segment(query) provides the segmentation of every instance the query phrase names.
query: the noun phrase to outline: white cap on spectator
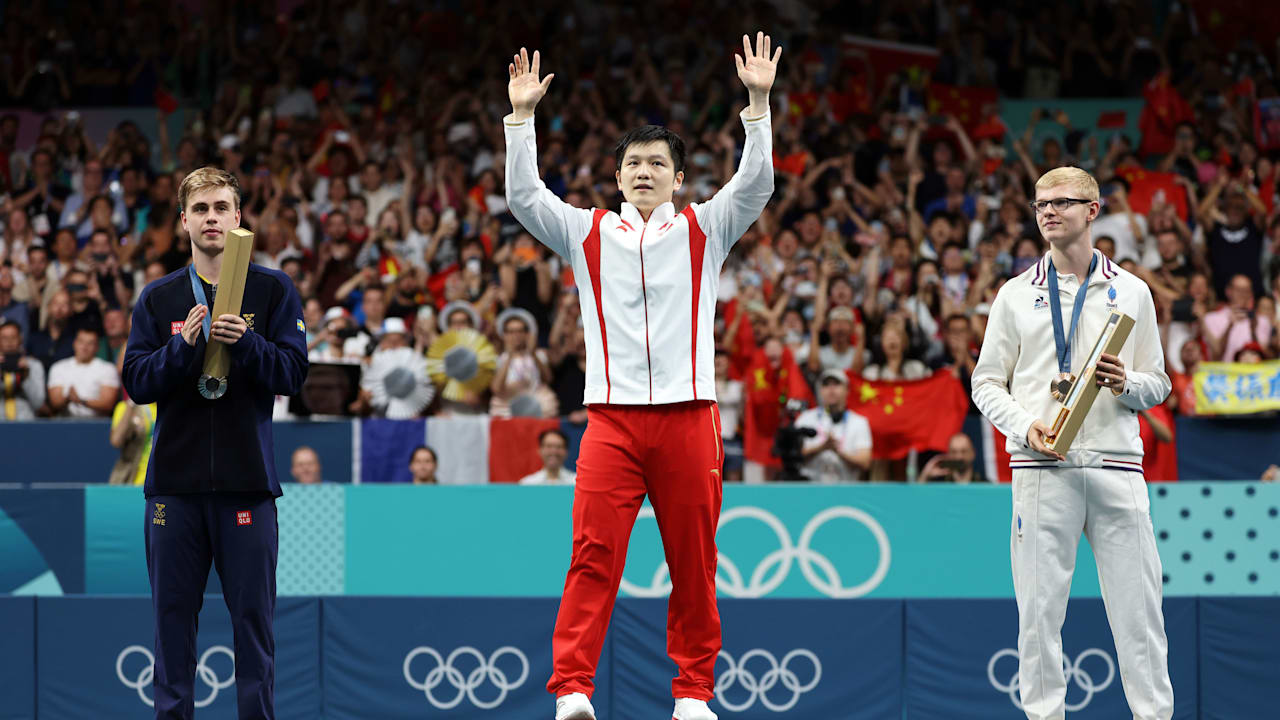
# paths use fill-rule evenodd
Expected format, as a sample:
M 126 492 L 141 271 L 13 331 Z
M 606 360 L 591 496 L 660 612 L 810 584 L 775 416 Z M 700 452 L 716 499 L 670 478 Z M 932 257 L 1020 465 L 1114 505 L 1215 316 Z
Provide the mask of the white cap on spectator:
M 403 319 L 398 317 L 389 317 L 384 320 L 381 330 L 383 336 L 394 333 L 398 333 L 404 335 L 408 334 L 407 328 Z
M 481 323 L 479 315 L 473 306 L 469 302 L 461 300 L 455 300 L 445 305 L 438 316 L 438 328 L 441 333 L 449 332 L 448 321 L 450 316 L 455 312 L 460 310 L 466 313 L 470 318 L 474 329 L 480 330 Z
M 496 320 L 495 326 L 498 332 L 503 332 L 505 328 L 506 323 L 509 319 L 516 318 L 521 320 L 525 323 L 526 328 L 530 335 L 536 338 L 539 332 L 537 323 L 533 315 L 525 309 L 517 307 L 510 307 L 499 314 Z
M 848 378 L 846 372 L 836 369 L 827 369 L 819 376 L 819 385 L 823 384 L 829 380 L 838 382 L 847 385 L 848 383 Z
M 238 147 L 239 143 L 239 138 L 233 134 L 226 134 L 221 137 L 218 144 L 220 150 L 229 150 Z
M 855 315 L 852 309 L 846 306 L 836 306 L 830 310 L 827 317 L 828 321 L 834 321 L 841 320 L 851 322 L 855 322 Z
M 347 313 L 345 309 L 339 306 L 335 306 L 328 309 L 325 313 L 323 319 L 325 323 L 331 322 L 333 320 L 346 317 Z

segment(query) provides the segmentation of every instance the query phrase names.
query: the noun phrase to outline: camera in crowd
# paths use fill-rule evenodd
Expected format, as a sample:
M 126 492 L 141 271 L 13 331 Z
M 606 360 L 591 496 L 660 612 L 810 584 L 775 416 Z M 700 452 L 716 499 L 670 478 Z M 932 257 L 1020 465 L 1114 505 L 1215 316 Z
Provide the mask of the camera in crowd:
M 8 353 L 0 356 L 0 373 L 19 373 L 19 363 L 22 357 L 21 353 Z
M 802 400 L 791 398 L 783 404 L 783 421 L 775 433 L 774 445 L 771 451 L 773 455 L 779 458 L 782 464 L 782 469 L 776 479 L 785 482 L 804 482 L 810 479 L 802 472 L 803 457 L 802 450 L 805 439 L 814 437 L 818 434 L 814 428 L 796 427 L 794 423 L 796 418 L 806 407 Z

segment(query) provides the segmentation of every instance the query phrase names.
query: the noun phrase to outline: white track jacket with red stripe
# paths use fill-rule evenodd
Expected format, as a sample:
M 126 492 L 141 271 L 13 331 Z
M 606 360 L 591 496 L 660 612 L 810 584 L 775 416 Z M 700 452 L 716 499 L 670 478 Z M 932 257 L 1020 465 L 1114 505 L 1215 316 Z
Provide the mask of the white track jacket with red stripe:
M 562 201 L 546 187 L 539 175 L 533 118 L 515 122 L 506 117 L 506 199 L 514 217 L 536 238 L 570 263 L 576 280 L 587 349 L 585 403 L 656 404 L 715 399 L 713 364 L 714 352 L 714 319 L 720 270 L 732 246 L 760 215 L 774 189 L 770 115 L 755 118 L 742 117 L 746 139 L 737 173 L 708 203 L 692 203 L 678 215 L 669 201 L 654 210 L 646 224 L 635 207 L 624 201 L 620 211 L 578 209 Z

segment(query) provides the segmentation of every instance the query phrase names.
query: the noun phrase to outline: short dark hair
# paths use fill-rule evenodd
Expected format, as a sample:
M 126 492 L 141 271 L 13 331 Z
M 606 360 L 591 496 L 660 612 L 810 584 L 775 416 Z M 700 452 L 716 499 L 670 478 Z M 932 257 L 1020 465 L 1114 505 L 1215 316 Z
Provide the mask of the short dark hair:
M 549 428 L 539 433 L 538 438 L 538 444 L 541 445 L 546 437 L 550 435 L 554 435 L 559 436 L 567 448 L 569 443 L 567 435 L 560 430 L 555 428 Z
M 424 444 L 415 447 L 410 454 L 410 463 L 418 452 L 424 450 L 431 454 L 433 461 L 438 464 L 438 457 L 435 451 L 430 447 Z
M 92 334 L 96 339 L 100 339 L 102 336 L 102 332 L 95 326 L 82 326 L 77 329 L 76 334 L 77 338 L 79 334 L 88 333 Z
M 615 147 L 615 156 L 617 171 L 621 170 L 623 159 L 626 151 L 631 145 L 662 141 L 667 143 L 673 162 L 673 172 L 682 172 L 685 167 L 685 144 L 679 135 L 662 126 L 654 125 L 645 125 L 630 130 L 620 138 Z
M 20 336 L 22 335 L 22 326 L 14 320 L 6 319 L 0 322 L 0 331 L 5 329 L 11 327 L 17 330 Z

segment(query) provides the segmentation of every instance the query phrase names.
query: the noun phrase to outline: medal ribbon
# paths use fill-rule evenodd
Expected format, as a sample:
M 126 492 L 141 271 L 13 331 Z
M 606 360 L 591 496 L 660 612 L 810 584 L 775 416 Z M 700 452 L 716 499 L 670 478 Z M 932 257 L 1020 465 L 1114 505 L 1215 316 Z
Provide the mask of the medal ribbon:
M 193 263 L 189 266 L 189 274 L 194 295 L 197 303 L 208 307 L 210 304 L 206 298 L 202 282 L 195 269 Z M 212 309 L 210 306 L 203 319 L 203 330 L 205 339 L 208 340 L 211 333 L 211 319 Z
M 1097 255 L 1094 254 L 1087 273 L 1075 297 L 1068 334 L 1064 335 L 1061 307 L 1056 271 L 1051 258 L 1048 264 L 1048 279 L 1049 295 L 1058 365 L 1061 373 L 1070 373 L 1071 357 L 1071 346 L 1068 339 L 1074 337 L 1079 319 L 1084 306 L 1085 297 L 1091 276 L 1097 265 Z

